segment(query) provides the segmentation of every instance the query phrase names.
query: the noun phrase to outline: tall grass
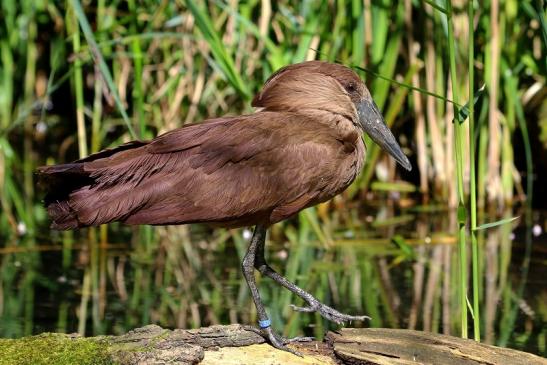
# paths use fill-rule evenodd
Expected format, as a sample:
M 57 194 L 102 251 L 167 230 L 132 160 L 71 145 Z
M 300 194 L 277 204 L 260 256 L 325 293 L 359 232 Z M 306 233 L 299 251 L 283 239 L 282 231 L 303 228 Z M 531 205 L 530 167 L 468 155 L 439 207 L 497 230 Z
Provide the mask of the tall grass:
M 456 181 L 458 196 L 458 240 L 460 264 L 460 278 L 459 282 L 460 286 L 461 334 L 462 338 L 467 338 L 467 333 L 468 329 L 467 324 L 467 257 L 466 234 L 467 215 L 465 205 L 463 168 L 464 160 L 463 152 L 464 150 L 464 127 L 458 117 L 459 111 L 456 105 L 453 105 L 453 111 L 455 127 L 454 126 L 455 147 Z M 451 0 L 447 0 L 445 9 L 446 19 L 448 26 L 448 43 L 449 63 L 452 92 L 452 97 L 455 103 L 459 103 L 459 88 L 456 67 L 456 59 L 455 50 L 456 46 L 454 34 L 453 16 L 453 12 Z
M 480 341 L 481 336 L 480 321 L 480 303 L 479 293 L 480 289 L 479 264 L 479 250 L 476 236 L 477 222 L 477 205 L 476 182 L 476 153 L 474 133 L 475 129 L 475 97 L 474 90 L 475 86 L 474 67 L 475 52 L 474 47 L 474 36 L 469 37 L 468 58 L 469 86 L 468 90 L 469 94 L 469 101 L 468 105 L 469 111 L 469 144 L 470 166 L 470 223 L 472 250 L 472 272 L 473 294 L 473 322 L 474 336 L 475 340 Z M 468 19 L 474 19 L 474 0 L 468 1 Z M 473 22 L 469 22 L 469 34 L 474 35 L 474 26 Z
M 86 332 L 90 305 L 95 331 L 103 332 L 105 274 L 123 278 L 124 265 L 111 263 L 103 251 L 110 243 L 133 237 L 134 259 L 147 263 L 154 252 L 162 252 L 165 271 L 158 273 L 142 267 L 134 273 L 139 280 L 131 290 L 115 280 L 120 297 L 129 296 L 130 308 L 151 305 L 145 294 L 156 284 L 176 282 L 182 292 L 190 293 L 180 275 L 194 277 L 202 264 L 193 247 L 204 237 L 186 227 L 132 230 L 116 225 L 82 233 L 60 235 L 47 229 L 48 222 L 35 187 L 33 172 L 36 165 L 65 162 L 137 137 L 148 138 L 170 129 L 219 115 L 251 112 L 249 100 L 272 72 L 284 65 L 311 59 L 322 59 L 354 66 L 363 78 L 416 169 L 411 174 L 402 171 L 367 139 L 367 162 L 361 175 L 342 197 L 301 214 L 297 232 L 289 222 L 274 229 L 273 240 L 295 243 L 319 240 L 324 247 L 331 247 L 343 229 L 363 224 L 351 208 L 371 197 L 383 197 L 386 190 L 399 197 L 397 208 L 404 210 L 410 205 L 419 210 L 428 204 L 458 209 L 457 231 L 460 247 L 459 276 L 459 291 L 459 302 L 441 304 L 430 297 L 423 301 L 440 316 L 446 308 L 461 314 L 459 328 L 464 336 L 467 330 L 467 234 L 471 239 L 474 335 L 478 340 L 484 328 L 479 306 L 485 303 L 483 257 L 485 248 L 479 227 L 501 217 L 502 209 L 524 200 L 531 191 L 532 175 L 531 145 L 535 139 L 526 132 L 539 121 L 534 117 L 545 100 L 537 102 L 545 88 L 546 58 L 544 10 L 536 2 L 515 0 L 472 2 L 436 0 L 393 2 L 387 0 L 278 2 L 168 1 L 89 2 L 40 0 L 2 3 L 0 25 L 0 232 L 1 248 L 14 249 L 22 243 L 33 247 L 35 241 L 62 242 L 65 271 L 75 259 L 72 249 L 85 241 L 87 248 L 80 311 L 80 332 Z M 201 300 L 218 307 L 220 299 L 204 291 L 177 303 L 166 292 L 155 293 L 165 299 L 157 315 L 163 319 L 167 312 L 185 313 L 195 326 L 202 320 L 193 300 Z M 357 264 L 362 269 L 343 285 L 361 281 L 362 293 L 352 295 L 357 308 L 374 313 L 379 306 L 362 298 L 372 294 L 367 279 L 379 278 L 387 265 L 365 260 Z M 288 261 L 287 275 L 298 281 L 298 272 L 316 253 L 304 250 Z M 520 135 L 524 136 L 527 167 L 517 166 L 512 142 Z M 388 308 L 373 318 L 385 314 L 396 324 L 390 290 L 384 275 L 382 303 Z M 240 256 L 245 244 L 239 234 L 223 232 L 222 244 L 234 241 Z M 39 269 L 40 259 L 30 261 L 26 285 L 32 289 L 33 269 Z M 306 284 L 315 287 L 331 286 L 332 278 L 322 277 Z M 299 324 L 293 315 L 283 311 L 289 319 L 288 332 L 294 334 Z M 178 266 L 176 259 L 186 255 L 195 272 Z M 474 91 L 485 83 L 488 88 L 475 104 Z M 66 327 L 66 307 L 60 310 L 59 327 Z M 418 261 L 413 270 L 419 274 L 430 270 Z M 351 249 L 340 256 L 353 264 Z M 30 313 L 33 296 L 30 288 L 26 296 Z M 283 294 L 280 307 L 285 308 L 291 297 Z M 416 278 L 416 298 L 423 287 Z M 441 249 L 435 255 L 451 262 Z M 470 121 L 464 122 L 459 112 L 464 110 Z M 5 257 L 2 265 L 9 265 L 14 259 Z M 527 190 L 521 186 L 523 177 L 527 178 Z M 137 320 L 128 313 L 128 323 Z M 431 286 L 440 281 L 433 276 Z

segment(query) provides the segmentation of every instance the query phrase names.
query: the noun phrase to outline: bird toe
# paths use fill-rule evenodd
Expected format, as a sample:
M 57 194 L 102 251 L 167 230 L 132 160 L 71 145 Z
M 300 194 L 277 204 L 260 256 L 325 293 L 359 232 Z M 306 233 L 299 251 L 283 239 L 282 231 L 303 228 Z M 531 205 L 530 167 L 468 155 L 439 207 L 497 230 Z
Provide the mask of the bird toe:
M 300 312 L 316 312 L 320 313 L 322 317 L 337 324 L 342 324 L 346 322 L 370 320 L 371 319 L 369 316 L 363 315 L 359 316 L 342 313 L 338 311 L 331 307 L 319 302 L 315 303 L 315 302 L 307 306 L 300 307 L 292 304 L 290 305 L 293 310 Z
M 304 357 L 301 353 L 286 346 L 286 344 L 293 342 L 302 342 L 299 337 L 292 339 L 287 339 L 275 333 L 271 327 L 266 328 L 262 329 L 262 334 L 270 343 L 274 347 L 280 350 L 289 352 L 300 357 Z

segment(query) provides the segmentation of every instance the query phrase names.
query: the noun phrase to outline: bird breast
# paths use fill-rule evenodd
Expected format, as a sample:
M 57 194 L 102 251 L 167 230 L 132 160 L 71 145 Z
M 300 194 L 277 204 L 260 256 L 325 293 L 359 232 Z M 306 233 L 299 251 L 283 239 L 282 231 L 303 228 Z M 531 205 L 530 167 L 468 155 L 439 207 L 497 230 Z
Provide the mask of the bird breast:
M 361 130 L 355 126 L 352 121 L 344 117 L 338 116 L 331 126 L 334 135 L 339 145 L 339 150 L 336 155 L 336 161 L 333 161 L 334 168 L 331 176 L 324 178 L 329 181 L 328 186 L 320 197 L 320 201 L 326 201 L 345 190 L 355 179 L 363 167 L 365 156 L 365 146 L 361 137 Z

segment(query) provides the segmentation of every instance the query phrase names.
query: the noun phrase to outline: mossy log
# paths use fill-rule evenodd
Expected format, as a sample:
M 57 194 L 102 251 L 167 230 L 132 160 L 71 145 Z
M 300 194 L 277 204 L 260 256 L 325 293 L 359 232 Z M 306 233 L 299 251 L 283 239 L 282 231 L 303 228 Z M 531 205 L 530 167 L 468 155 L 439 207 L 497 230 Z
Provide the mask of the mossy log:
M 155 325 L 149 325 L 120 336 L 104 336 L 85 338 L 76 335 L 54 334 L 43 334 L 15 340 L 0 340 L 0 364 L 62 364 L 221 364 L 225 365 L 236 364 L 382 364 L 498 364 L 511 365 L 516 364 L 547 365 L 547 360 L 531 354 L 509 349 L 486 345 L 454 337 L 409 330 L 381 329 L 345 329 L 335 332 L 329 332 L 323 342 L 294 343 L 289 346 L 301 353 L 302 357 L 271 348 L 257 332 L 242 325 L 214 326 L 192 330 L 167 330 Z

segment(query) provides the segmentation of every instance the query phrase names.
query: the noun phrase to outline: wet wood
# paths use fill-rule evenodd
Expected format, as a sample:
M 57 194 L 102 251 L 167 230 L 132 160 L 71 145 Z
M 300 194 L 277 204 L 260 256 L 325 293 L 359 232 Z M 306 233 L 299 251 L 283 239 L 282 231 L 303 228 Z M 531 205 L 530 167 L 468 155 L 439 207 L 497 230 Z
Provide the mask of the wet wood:
M 301 357 L 287 352 L 278 350 L 265 343 L 264 338 L 245 326 L 240 325 L 214 326 L 191 330 L 167 330 L 155 325 L 150 325 L 135 330 L 119 337 L 110 337 L 108 341 L 111 346 L 110 352 L 114 361 L 123 364 L 195 364 L 214 365 L 247 364 L 251 365 L 268 364 L 301 364 L 336 365 L 332 352 L 326 343 L 314 342 L 289 346 L 305 355 Z
M 155 325 L 149 325 L 118 336 L 103 336 L 84 338 L 77 335 L 45 334 L 14 340 L 0 340 L 0 364 L 19 364 L 30 359 L 43 359 L 44 348 L 48 349 L 47 364 L 88 363 L 107 364 L 114 363 L 123 365 L 146 364 L 266 365 L 281 364 L 307 365 L 366 364 L 378 365 L 397 364 L 436 364 L 487 365 L 494 364 L 513 365 L 518 364 L 547 365 L 547 360 L 531 354 L 509 349 L 486 345 L 454 337 L 409 330 L 389 329 L 342 329 L 336 332 L 329 332 L 323 342 L 307 342 L 288 345 L 301 353 L 302 357 L 276 349 L 264 342 L 263 338 L 248 327 L 240 325 L 214 326 L 191 330 L 168 330 Z M 69 352 L 71 361 L 67 362 Z
M 418 364 L 476 365 L 481 364 L 488 365 L 492 364 L 515 365 L 547 365 L 547 360 L 531 354 L 510 349 L 492 346 L 456 337 L 410 330 L 373 328 L 375 329 L 354 329 L 349 328 L 334 332 L 329 332 L 325 339 L 333 348 L 336 357 L 344 363 L 351 364 L 391 365 Z

